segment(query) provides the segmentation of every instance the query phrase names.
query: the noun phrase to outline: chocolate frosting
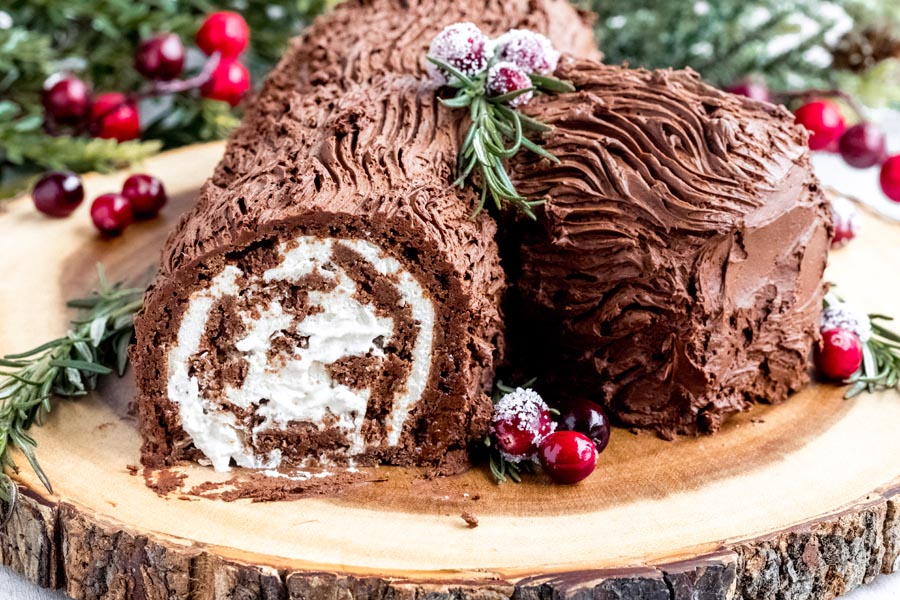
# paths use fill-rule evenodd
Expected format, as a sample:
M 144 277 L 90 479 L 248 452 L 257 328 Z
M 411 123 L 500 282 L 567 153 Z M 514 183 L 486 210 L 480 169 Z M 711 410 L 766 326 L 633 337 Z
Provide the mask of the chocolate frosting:
M 136 320 L 137 342 L 132 356 L 141 392 L 139 404 L 146 465 L 157 466 L 197 455 L 181 426 L 177 407 L 166 396 L 166 349 L 173 340 L 190 294 L 205 285 L 225 264 L 274 239 L 293 239 L 297 234 L 363 238 L 375 241 L 413 272 L 431 294 L 439 312 L 429 386 L 412 417 L 398 450 L 372 458 L 397 464 L 431 464 L 449 472 L 468 464 L 465 448 L 486 433 L 491 407 L 488 393 L 504 347 L 501 302 L 506 283 L 495 240 L 496 224 L 487 214 L 471 219 L 478 197 L 473 190 L 452 187 L 461 122 L 459 111 L 451 111 L 438 102 L 436 85 L 426 79 L 424 57 L 430 40 L 447 24 L 470 19 L 492 36 L 514 27 L 527 27 L 548 34 L 559 48 L 596 55 L 588 22 L 564 0 L 427 1 L 377 0 L 347 3 L 315 22 L 284 56 L 228 144 L 225 157 L 202 192 L 195 208 L 184 215 L 164 248 L 160 274 L 147 294 L 144 311 Z
M 538 224 L 519 224 L 518 328 L 528 333 L 515 344 L 539 376 L 549 399 L 583 394 L 603 402 L 622 424 L 654 428 L 664 436 L 717 430 L 725 418 L 756 400 L 778 402 L 807 382 L 808 352 L 817 338 L 817 322 L 824 290 L 822 278 L 831 236 L 830 211 L 810 167 L 807 137 L 786 109 L 717 91 L 691 72 L 633 70 L 586 61 L 567 60 L 557 74 L 575 83 L 577 93 L 532 102 L 526 112 L 554 127 L 544 146 L 561 160 L 558 165 L 523 155 L 513 169 L 521 193 L 547 199 Z

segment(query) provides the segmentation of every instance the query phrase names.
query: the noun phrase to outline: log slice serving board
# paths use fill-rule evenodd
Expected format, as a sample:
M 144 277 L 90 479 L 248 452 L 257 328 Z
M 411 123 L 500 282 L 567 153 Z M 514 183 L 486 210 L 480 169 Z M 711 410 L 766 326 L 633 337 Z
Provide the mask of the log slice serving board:
M 49 495 L 26 466 L 17 477 L 21 499 L 0 537 L 0 561 L 42 586 L 62 589 L 75 598 L 197 599 L 502 598 L 754 598 L 831 598 L 900 567 L 900 395 L 892 391 L 844 402 L 840 388 L 814 384 L 780 406 L 760 406 L 730 421 L 718 435 L 669 442 L 616 429 L 596 473 L 583 484 L 564 488 L 536 475 L 523 484 L 494 485 L 483 467 L 446 479 L 422 480 L 402 469 L 381 468 L 374 479 L 339 496 L 265 503 L 159 496 L 127 468 L 139 463 L 140 437 L 127 407 L 135 392 L 128 374 L 78 402 L 58 401 L 46 425 L 33 430 L 41 462 L 55 489 Z M 156 264 L 158 251 L 181 211 L 188 206 L 222 154 L 222 144 L 209 144 L 167 153 L 147 161 L 141 168 L 163 178 L 173 199 L 161 219 L 139 224 L 114 241 L 99 241 L 90 224 L 87 202 L 70 219 L 52 220 L 38 215 L 26 197 L 3 205 L 0 215 L 0 353 L 22 351 L 65 331 L 64 302 L 95 287 L 94 263 L 103 261 L 111 279 L 134 277 Z M 844 296 L 871 311 L 899 314 L 900 227 L 866 215 L 863 236 L 832 256 L 828 274 Z M 126 174 L 86 177 L 87 197 L 118 189 Z M 179 468 L 192 483 L 224 479 L 209 468 L 189 464 Z M 470 529 L 460 514 L 476 515 L 480 525 Z

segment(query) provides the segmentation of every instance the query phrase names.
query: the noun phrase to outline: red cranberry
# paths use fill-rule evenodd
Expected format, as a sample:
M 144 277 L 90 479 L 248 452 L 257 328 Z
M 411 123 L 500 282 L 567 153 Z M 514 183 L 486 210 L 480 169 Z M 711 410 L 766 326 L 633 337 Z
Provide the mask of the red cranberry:
M 92 133 L 99 138 L 115 139 L 120 142 L 136 139 L 140 136 L 140 120 L 137 105 L 123 94 L 114 92 L 101 94 L 96 98 L 91 109 Z
M 841 329 L 831 329 L 822 333 L 822 344 L 817 348 L 816 357 L 816 366 L 823 378 L 836 381 L 843 381 L 849 378 L 859 369 L 862 362 L 862 347 L 859 337 L 854 333 Z
M 155 217 L 168 200 L 163 184 L 158 178 L 145 174 L 130 175 L 123 184 L 122 195 L 129 199 L 135 219 L 143 219 Z
M 468 22 L 460 22 L 446 27 L 433 39 L 430 45 L 428 55 L 448 64 L 464 74 L 469 76 L 473 76 L 484 71 L 488 65 L 487 45 L 488 39 L 475 24 Z M 434 74 L 439 73 L 446 78 L 450 74 L 441 72 L 435 69 L 433 64 L 429 63 L 429 69 Z
M 166 34 L 160 34 L 145 40 L 141 43 L 135 55 L 135 68 L 140 74 L 149 79 L 167 81 L 179 77 L 183 71 L 185 60 L 185 49 L 178 35 L 171 33 Z
M 810 102 L 798 108 L 795 112 L 796 122 L 810 131 L 809 146 L 812 150 L 819 150 L 824 149 L 839 138 L 845 128 L 845 121 L 838 106 L 834 102 L 827 100 L 819 100 Z
M 561 407 L 558 422 L 559 430 L 576 431 L 589 437 L 595 444 L 599 454 L 607 447 L 610 436 L 610 428 L 608 419 L 604 409 L 599 405 L 589 400 L 581 399 L 568 402 Z
M 754 80 L 746 79 L 726 87 L 725 90 L 730 93 L 746 97 L 755 100 L 763 102 L 771 102 L 771 96 L 767 86 Z
M 197 33 L 196 40 L 197 46 L 208 55 L 218 52 L 225 58 L 234 58 L 240 55 L 248 45 L 250 32 L 245 19 L 238 13 L 223 11 L 210 14 L 203 23 Z
M 239 104 L 244 95 L 250 87 L 250 76 L 246 68 L 240 63 L 232 59 L 223 59 L 217 66 L 207 81 L 200 88 L 202 97 L 226 102 L 233 106 Z
M 846 130 L 840 138 L 839 149 L 844 161 L 852 167 L 864 169 L 874 166 L 883 161 L 886 156 L 886 138 L 883 132 L 872 124 L 867 122 L 855 125 Z
M 858 209 L 851 201 L 844 197 L 837 196 L 831 200 L 834 227 L 835 231 L 832 241 L 832 248 L 838 248 L 845 245 L 855 238 L 859 229 L 860 225 Z
M 45 112 L 50 120 L 57 123 L 69 125 L 74 125 L 83 121 L 88 114 L 91 102 L 89 86 L 79 78 L 72 76 L 65 76 L 54 81 L 48 80 L 48 84 L 43 93 L 42 99 Z
M 96 228 L 105 236 L 116 236 L 122 233 L 133 221 L 133 213 L 129 201 L 122 194 L 108 193 L 97 197 L 91 205 L 91 218 Z
M 81 180 L 75 173 L 66 171 L 48 173 L 40 178 L 35 185 L 32 192 L 32 199 L 37 209 L 44 214 L 55 217 L 64 217 L 69 215 L 82 203 L 84 196 L 84 191 Z
M 900 155 L 894 155 L 885 160 L 882 166 L 880 177 L 880 181 L 883 192 L 889 198 L 895 202 L 900 202 Z
M 519 388 L 500 399 L 494 407 L 491 430 L 499 450 L 505 454 L 508 460 L 516 461 L 533 457 L 542 439 L 555 429 L 548 407 L 537 393 L 532 390 Z
M 524 69 L 511 62 L 500 62 L 491 67 L 488 75 L 487 84 L 488 91 L 493 95 L 498 96 L 531 88 L 532 82 Z M 508 102 L 512 106 L 519 106 L 525 104 L 533 97 L 533 93 L 529 91 L 519 95 Z
M 541 444 L 539 454 L 541 465 L 549 477 L 558 483 L 567 484 L 577 483 L 588 477 L 594 470 L 596 465 L 597 453 L 595 445 L 588 437 L 581 433 L 572 431 L 558 431 L 547 436 Z

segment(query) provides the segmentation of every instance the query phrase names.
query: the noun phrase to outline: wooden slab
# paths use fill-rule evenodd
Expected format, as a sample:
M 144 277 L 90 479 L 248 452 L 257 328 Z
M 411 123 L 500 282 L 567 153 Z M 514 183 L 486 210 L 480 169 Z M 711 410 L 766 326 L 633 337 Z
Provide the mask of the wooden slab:
M 126 468 L 139 463 L 139 436 L 127 409 L 134 392 L 130 374 L 80 402 L 58 402 L 46 426 L 34 430 L 40 460 L 56 490 L 49 496 L 29 470 L 18 475 L 22 498 L 0 541 L 0 560 L 43 586 L 63 589 L 74 598 L 204 598 L 279 599 L 391 597 L 478 598 L 831 598 L 900 566 L 900 395 L 893 391 L 844 402 L 840 388 L 814 385 L 779 407 L 762 406 L 731 421 L 719 435 L 669 442 L 616 429 L 593 477 L 579 486 L 557 487 L 538 475 L 521 485 L 494 485 L 483 468 L 438 481 L 424 481 L 401 469 L 381 468 L 373 480 L 339 497 L 268 503 L 160 497 Z M 160 155 L 141 168 L 162 177 L 174 198 L 161 219 L 135 226 L 119 239 L 105 242 L 94 236 L 86 205 L 67 220 L 48 220 L 35 213 L 27 198 L 9 203 L 0 215 L 0 354 L 27 349 L 66 330 L 63 301 L 95 287 L 94 263 L 102 260 L 112 278 L 136 277 L 153 265 L 166 234 L 221 156 L 222 145 L 211 144 Z M 866 215 L 862 237 L 833 256 L 829 272 L 841 294 L 871 311 L 899 314 L 900 227 Z M 87 177 L 88 195 L 117 190 L 125 174 Z M 224 479 L 207 468 L 191 464 L 179 469 L 193 482 Z M 479 526 L 471 530 L 459 515 L 464 511 L 477 515 Z

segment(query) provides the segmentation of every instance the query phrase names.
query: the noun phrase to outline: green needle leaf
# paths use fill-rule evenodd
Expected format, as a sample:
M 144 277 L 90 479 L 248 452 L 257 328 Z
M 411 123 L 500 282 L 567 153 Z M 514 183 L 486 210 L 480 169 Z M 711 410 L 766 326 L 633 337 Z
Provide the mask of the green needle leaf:
M 113 368 L 123 373 L 127 362 L 127 349 L 133 334 L 133 316 L 141 307 L 143 290 L 108 284 L 102 269 L 98 264 L 99 289 L 91 296 L 70 301 L 67 305 L 83 312 L 72 322 L 69 336 L 49 341 L 25 352 L 9 355 L 0 360 L 0 396 L 0 463 L 12 470 L 17 469 L 9 450 L 15 448 L 22 452 L 42 483 L 52 492 L 49 480 L 39 465 L 35 451 L 36 442 L 26 431 L 33 425 L 41 425 L 52 408 L 51 395 L 79 397 L 96 387 L 99 377 L 113 372 Z

